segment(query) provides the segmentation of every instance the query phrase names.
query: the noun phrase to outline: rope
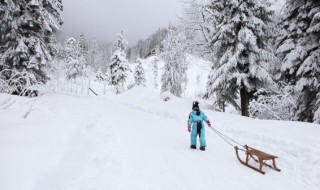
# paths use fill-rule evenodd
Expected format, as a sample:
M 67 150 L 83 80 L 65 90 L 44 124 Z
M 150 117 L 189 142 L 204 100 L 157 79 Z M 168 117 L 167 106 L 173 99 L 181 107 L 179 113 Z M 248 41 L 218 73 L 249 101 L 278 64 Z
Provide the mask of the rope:
M 244 147 L 244 145 L 243 145 L 238 142 L 223 134 L 219 131 L 211 127 L 214 131 L 220 134 L 228 139 L 242 147 Z
M 216 133 L 217 133 L 218 136 L 226 142 L 233 147 L 235 147 L 235 145 L 228 141 L 231 141 L 239 145 L 241 146 L 239 147 L 245 147 L 245 146 L 241 144 L 227 136 L 223 134 L 217 130 L 212 127 L 208 127 L 210 128 Z M 244 149 L 238 148 L 240 150 L 245 151 Z

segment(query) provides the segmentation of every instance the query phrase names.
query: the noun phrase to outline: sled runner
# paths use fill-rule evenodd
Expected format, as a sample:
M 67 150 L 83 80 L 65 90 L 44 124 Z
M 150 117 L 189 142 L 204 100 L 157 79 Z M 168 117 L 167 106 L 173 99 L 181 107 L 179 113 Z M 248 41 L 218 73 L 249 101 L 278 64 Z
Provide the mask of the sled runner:
M 270 168 L 280 172 L 281 171 L 276 165 L 275 159 L 278 158 L 278 157 L 261 151 L 245 145 L 244 148 L 245 146 L 246 161 L 241 160 L 239 154 L 238 150 L 242 150 L 243 149 L 239 149 L 236 145 L 235 148 L 238 160 L 244 165 L 250 168 L 263 174 L 265 174 L 264 170 L 263 172 L 262 169 L 263 165 L 270 167 Z M 250 158 L 251 158 L 257 162 L 259 163 L 259 168 L 252 166 L 249 163 Z M 272 165 L 270 165 L 266 163 L 268 161 L 272 161 Z
M 280 172 L 281 171 L 276 165 L 275 159 L 278 158 L 278 157 L 261 151 L 253 148 L 246 145 L 243 145 L 223 134 L 219 131 L 215 129 L 212 127 L 210 127 L 217 135 L 231 146 L 235 148 L 236 152 L 237 158 L 242 164 L 250 168 L 263 174 L 265 174 L 265 173 L 262 169 L 263 165 Z M 245 152 L 246 156 L 246 161 L 241 160 L 241 159 L 239 155 L 239 150 Z M 252 159 L 259 163 L 259 168 L 253 166 L 249 164 L 249 160 Z M 270 165 L 266 163 L 268 161 L 272 161 L 272 165 Z M 240 148 L 238 147 L 245 147 L 244 148 L 246 149 Z M 239 145 L 240 146 L 235 146 L 235 144 Z

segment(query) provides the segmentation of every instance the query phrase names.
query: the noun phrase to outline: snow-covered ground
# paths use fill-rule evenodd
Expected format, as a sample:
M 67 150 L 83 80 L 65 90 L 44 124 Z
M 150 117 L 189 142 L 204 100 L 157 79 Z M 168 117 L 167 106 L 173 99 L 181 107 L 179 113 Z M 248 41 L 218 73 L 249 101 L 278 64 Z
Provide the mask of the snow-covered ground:
M 253 190 L 285 189 L 296 190 L 314 190 L 320 187 L 320 125 L 296 122 L 272 121 L 256 120 L 239 116 L 211 111 L 208 104 L 201 102 L 201 107 L 213 124 L 214 128 L 240 142 L 279 156 L 277 160 L 278 167 L 283 171 L 277 172 L 265 167 L 266 174 L 262 175 L 240 164 L 237 159 L 233 147 L 223 141 L 210 129 L 206 128 L 207 148 L 205 152 L 190 149 L 189 134 L 187 130 L 187 120 L 188 114 L 191 110 L 191 100 L 174 98 L 165 103 L 157 91 L 136 87 L 118 96 L 108 92 L 105 96 L 94 97 L 56 94 L 49 93 L 34 99 L 0 94 L 0 190 L 100 190 L 113 189 L 120 190 L 179 189 L 184 190 L 188 189 Z

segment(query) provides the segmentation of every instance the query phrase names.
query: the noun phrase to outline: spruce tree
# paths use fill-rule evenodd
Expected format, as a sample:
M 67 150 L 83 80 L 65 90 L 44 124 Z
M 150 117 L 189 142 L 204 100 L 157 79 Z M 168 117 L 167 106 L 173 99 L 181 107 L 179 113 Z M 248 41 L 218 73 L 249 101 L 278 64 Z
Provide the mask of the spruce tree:
M 269 4 L 263 0 L 212 0 L 206 6 L 207 13 L 210 13 L 211 29 L 208 43 L 215 56 L 213 68 L 207 84 L 207 92 L 208 96 L 215 94 L 224 101 L 235 103 L 240 92 L 241 108 L 241 114 L 244 116 L 249 116 L 248 107 L 250 100 L 254 97 L 254 93 L 260 88 L 273 88 L 274 84 L 273 80 L 268 71 L 269 63 L 275 61 L 275 56 L 273 55 L 272 48 L 268 43 L 270 37 L 272 37 L 272 32 L 268 26 L 271 21 L 272 11 L 268 10 Z
M 117 95 L 118 94 L 122 92 L 124 88 L 124 84 L 126 80 L 128 75 L 128 71 L 130 71 L 130 70 L 127 59 L 126 58 L 126 49 L 128 45 L 128 43 L 126 39 L 125 41 L 123 29 L 120 33 L 119 35 L 118 33 L 118 38 L 114 45 L 116 50 L 114 52 L 111 58 L 111 62 L 108 70 L 109 84 L 115 87 Z
M 287 1 L 283 10 L 282 19 L 280 23 L 283 27 L 283 31 L 277 40 L 277 53 L 281 60 L 281 66 L 279 70 L 280 76 L 280 80 L 295 86 L 298 91 L 299 95 L 297 102 L 296 101 L 297 109 L 295 115 L 296 119 L 300 121 L 306 121 L 310 122 L 314 121 L 319 123 L 320 117 L 319 119 L 320 77 L 320 2 L 317 0 L 307 0 L 303 1 L 295 0 L 287 0 Z
M 51 60 L 55 52 L 55 33 L 58 29 L 58 25 L 63 23 L 62 22 L 60 14 L 63 8 L 61 0 L 52 1 L 44 0 L 21 0 L 17 1 L 9 0 L 0 1 L 0 16 L 1 20 L 0 35 L 1 51 L 0 70 L 2 70 L 0 77 L 4 80 L 15 80 L 15 84 L 19 84 L 15 89 L 13 93 L 21 93 L 28 85 L 32 85 L 36 83 L 45 83 L 48 79 L 47 75 L 44 71 L 44 67 L 49 60 Z
M 135 84 L 138 86 L 146 86 L 145 71 L 142 65 L 142 63 L 140 59 L 138 59 L 137 63 L 137 67 L 136 65 L 134 74 L 135 80 Z

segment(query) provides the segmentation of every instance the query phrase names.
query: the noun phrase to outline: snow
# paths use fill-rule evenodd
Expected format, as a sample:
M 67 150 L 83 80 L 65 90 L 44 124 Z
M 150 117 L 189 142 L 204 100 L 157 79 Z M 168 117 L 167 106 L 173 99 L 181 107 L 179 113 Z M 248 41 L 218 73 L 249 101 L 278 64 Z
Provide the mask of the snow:
M 268 168 L 264 168 L 265 176 L 240 164 L 237 159 L 233 147 L 223 141 L 210 129 L 206 127 L 207 148 L 205 152 L 190 149 L 190 135 L 187 131 L 187 117 L 191 109 L 191 100 L 173 97 L 168 101 L 163 101 L 161 95 L 153 89 L 139 87 L 135 87 L 119 96 L 108 91 L 106 95 L 101 95 L 97 97 L 55 94 L 47 93 L 37 98 L 32 99 L 4 94 L 0 94 L 0 189 L 7 190 L 70 190 L 135 189 L 139 190 L 148 189 L 187 189 L 260 190 L 274 189 L 313 190 L 320 186 L 320 141 L 319 137 L 320 129 L 319 125 L 297 122 L 274 121 L 258 120 L 212 111 L 210 105 L 200 100 L 200 106 L 212 123 L 214 128 L 226 135 L 240 142 L 279 156 L 277 160 L 278 167 L 283 170 L 279 173 Z
M 198 99 L 204 95 L 206 90 L 206 86 L 208 78 L 209 73 L 211 70 L 212 63 L 190 55 L 188 55 L 186 61 L 188 68 L 186 72 L 188 79 L 185 91 L 182 96 L 183 97 L 189 99 Z M 155 75 L 153 71 L 154 67 L 154 60 L 158 57 L 152 56 L 144 60 L 141 58 L 142 65 L 145 71 L 146 83 L 147 88 L 151 89 L 159 93 L 161 88 L 161 77 L 163 73 L 165 62 L 158 58 L 158 72 L 157 79 L 158 88 L 155 87 Z M 134 83 L 134 76 L 131 72 L 128 77 L 127 82 L 127 86 Z M 133 71 L 137 64 L 138 63 L 130 64 L 131 71 Z
M 274 10 L 276 13 L 281 14 L 283 10 L 283 8 L 286 2 L 286 0 L 270 0 L 271 4 L 271 10 Z
M 211 70 L 212 63 L 203 60 L 192 56 L 188 56 L 187 59 L 188 68 L 187 71 L 188 81 L 184 95 L 185 98 L 191 99 L 195 98 L 197 99 L 205 94 L 208 77 Z

